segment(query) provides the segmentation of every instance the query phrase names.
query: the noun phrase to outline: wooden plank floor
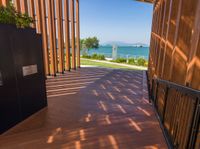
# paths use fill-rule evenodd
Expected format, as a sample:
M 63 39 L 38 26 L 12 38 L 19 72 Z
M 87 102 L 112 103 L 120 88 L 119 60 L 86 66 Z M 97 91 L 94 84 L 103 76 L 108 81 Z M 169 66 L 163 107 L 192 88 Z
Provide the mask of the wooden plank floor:
M 148 102 L 148 96 L 145 72 L 141 71 L 135 71 L 115 70 L 99 68 L 82 68 L 76 71 L 70 72 L 56 78 L 50 78 L 47 80 L 48 108 L 44 109 L 10 130 L 4 134 L 0 136 L 0 148 L 5 149 L 11 148 L 16 149 L 70 149 L 163 149 L 167 148 L 163 135 L 153 109 L 151 105 Z

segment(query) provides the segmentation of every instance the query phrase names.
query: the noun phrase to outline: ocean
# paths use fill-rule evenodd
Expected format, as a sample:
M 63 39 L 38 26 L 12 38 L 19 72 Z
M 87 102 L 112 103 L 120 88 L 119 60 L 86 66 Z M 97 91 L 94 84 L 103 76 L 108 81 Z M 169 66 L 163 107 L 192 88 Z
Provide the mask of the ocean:
M 128 46 L 126 47 L 118 47 L 117 50 L 117 57 L 128 58 L 126 57 L 133 58 L 146 58 L 144 59 L 148 60 L 149 54 L 149 47 L 134 47 Z M 90 55 L 97 53 L 95 54 L 102 54 L 106 56 L 104 57 L 111 58 L 112 58 L 112 47 L 110 46 L 101 46 L 97 49 L 92 49 L 87 52 Z

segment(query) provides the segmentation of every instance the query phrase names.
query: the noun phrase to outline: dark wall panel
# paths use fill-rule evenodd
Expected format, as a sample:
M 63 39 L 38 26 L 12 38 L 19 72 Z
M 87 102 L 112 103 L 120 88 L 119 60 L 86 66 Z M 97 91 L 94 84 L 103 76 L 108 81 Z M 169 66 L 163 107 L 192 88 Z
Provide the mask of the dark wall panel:
M 18 29 L 13 33 L 12 48 L 14 56 L 14 60 L 16 71 L 18 84 L 20 95 L 21 103 L 22 117 L 25 118 L 46 105 L 46 98 L 45 81 L 44 83 L 45 78 L 43 65 L 42 48 L 42 43 L 40 35 L 36 35 L 35 30 L 31 29 L 27 30 L 22 29 Z M 33 73 L 29 75 L 24 74 L 23 70 L 30 68 L 28 67 L 33 67 L 30 69 L 35 69 Z
M 35 113 L 47 105 L 46 91 L 45 82 L 45 76 L 43 64 L 42 39 L 40 35 L 36 34 L 35 30 L 29 28 L 27 29 L 17 29 L 16 27 L 7 25 L 0 25 L 0 134 L 15 125 L 29 116 Z
M 5 130 L 13 126 L 20 121 L 21 117 L 20 112 L 20 102 L 17 93 L 16 81 L 14 65 L 13 64 L 13 60 L 10 43 L 10 35 L 14 29 L 14 27 L 13 26 L 3 25 L 0 24 L 0 83 L 0 133 L 1 133 Z

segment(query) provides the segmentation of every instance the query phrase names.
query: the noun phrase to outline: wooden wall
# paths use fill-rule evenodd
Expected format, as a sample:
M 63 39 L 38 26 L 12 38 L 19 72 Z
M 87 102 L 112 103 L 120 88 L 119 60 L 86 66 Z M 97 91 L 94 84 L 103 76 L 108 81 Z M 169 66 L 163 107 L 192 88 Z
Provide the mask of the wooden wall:
M 149 67 L 148 73 L 151 81 L 153 77 L 157 77 L 162 79 L 171 81 L 182 85 L 186 85 L 192 88 L 196 89 L 200 89 L 200 0 L 190 0 L 192 1 L 184 0 L 156 0 L 154 5 L 153 18 L 151 38 L 150 48 Z
M 22 13 L 27 13 L 34 19 L 34 23 L 30 26 L 37 29 L 37 33 L 42 33 L 43 43 L 43 52 L 45 71 L 46 75 L 51 75 L 55 76 L 57 72 L 58 73 L 64 73 L 64 71 L 68 71 L 71 69 L 75 69 L 80 66 L 80 33 L 79 4 L 79 0 L 12 0 L 13 3 L 17 10 Z M 5 6 L 8 4 L 9 0 L 0 0 L 0 4 Z M 70 47 L 71 49 L 72 57 L 70 62 Z

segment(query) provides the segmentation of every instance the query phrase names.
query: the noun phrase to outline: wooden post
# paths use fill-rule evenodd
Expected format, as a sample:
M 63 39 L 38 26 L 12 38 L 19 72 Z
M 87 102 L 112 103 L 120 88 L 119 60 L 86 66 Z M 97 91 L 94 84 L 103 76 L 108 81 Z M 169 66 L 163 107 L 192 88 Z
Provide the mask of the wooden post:
M 80 20 L 79 5 L 79 0 L 76 0 L 76 43 L 77 57 L 77 67 L 80 68 Z
M 64 3 L 64 11 L 65 27 L 65 42 L 66 56 L 65 69 L 66 71 L 70 71 L 70 37 L 69 33 L 70 35 L 69 28 L 69 3 L 68 5 L 69 1 L 67 0 L 65 0 Z
M 34 23 L 32 25 L 33 28 L 36 28 L 35 19 L 35 9 L 34 0 L 30 0 L 30 4 L 29 2 L 30 6 L 29 9 L 30 7 L 29 12 L 30 17 L 32 17 L 34 21 Z
M 72 55 L 72 69 L 76 69 L 76 58 L 75 43 L 75 29 L 74 14 L 74 0 L 71 0 L 71 6 L 70 4 L 71 8 L 70 10 L 71 14 L 71 39 L 72 41 L 71 40 Z
M 47 32 L 46 19 L 46 0 L 40 0 L 41 10 L 41 16 L 42 26 L 42 30 L 43 46 L 43 53 L 44 59 L 45 71 L 46 75 L 50 75 L 49 57 L 48 42 Z
M 54 19 L 52 16 L 52 12 L 51 1 L 53 0 L 48 0 L 48 27 L 49 33 L 50 49 L 50 56 L 51 60 L 50 58 L 51 66 L 51 74 L 55 76 L 56 76 L 55 61 L 54 48 L 53 35 L 52 22 Z
M 2 6 L 2 0 L 0 0 L 0 6 Z
M 56 8 L 57 22 L 58 38 L 58 47 L 59 63 L 59 67 L 58 71 L 61 73 L 64 73 L 64 64 L 63 62 L 64 56 L 63 52 L 64 54 L 63 43 L 63 29 L 62 14 L 62 1 L 60 0 L 56 0 Z
M 55 1 L 53 0 L 51 0 L 51 4 L 52 16 L 52 24 L 53 38 L 53 43 L 54 49 L 53 47 L 54 52 L 53 50 L 54 54 L 55 68 L 56 72 L 58 72 L 58 63 L 57 58 L 58 60 L 57 51 L 57 45 L 56 32 L 55 17 Z
M 24 13 L 22 14 L 27 13 L 28 13 L 28 5 L 27 0 L 21 0 L 21 13 Z

